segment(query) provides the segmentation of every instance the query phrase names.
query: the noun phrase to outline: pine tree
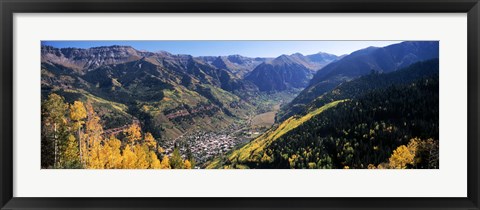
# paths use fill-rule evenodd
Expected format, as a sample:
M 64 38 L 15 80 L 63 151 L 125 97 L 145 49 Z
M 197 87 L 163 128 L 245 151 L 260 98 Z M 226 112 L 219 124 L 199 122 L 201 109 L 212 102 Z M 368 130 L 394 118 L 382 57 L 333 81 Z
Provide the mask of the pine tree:
M 68 169 L 75 168 L 82 168 L 79 156 L 78 145 L 77 140 L 76 140 L 74 135 L 70 134 L 67 139 L 67 143 L 66 143 L 61 156 L 61 167 L 64 168 L 70 168 Z
M 175 148 L 173 153 L 172 154 L 171 158 L 170 163 L 172 169 L 180 169 L 184 168 L 184 164 L 183 160 L 181 156 L 178 148 Z
M 50 94 L 47 100 L 43 103 L 42 108 L 42 125 L 45 128 L 41 130 L 46 131 L 43 139 L 42 145 L 46 145 L 42 149 L 42 160 L 48 161 L 53 159 L 53 162 L 45 162 L 41 165 L 52 166 L 56 168 L 59 161 L 60 149 L 62 143 L 66 143 L 68 135 L 67 130 L 67 125 L 66 112 L 68 108 L 68 105 L 64 103 L 64 98 L 56 94 Z

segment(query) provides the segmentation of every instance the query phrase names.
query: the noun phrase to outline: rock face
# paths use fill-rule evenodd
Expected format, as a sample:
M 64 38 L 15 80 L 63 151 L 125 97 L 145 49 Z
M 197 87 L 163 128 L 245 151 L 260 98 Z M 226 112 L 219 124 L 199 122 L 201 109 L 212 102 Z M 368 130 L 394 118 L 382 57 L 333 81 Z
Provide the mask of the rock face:
M 243 88 L 254 89 L 258 89 L 261 91 L 281 91 L 290 88 L 304 88 L 308 83 L 315 71 L 338 58 L 337 56 L 325 53 L 321 53 L 305 56 L 299 53 L 288 55 L 283 55 L 274 59 L 270 58 L 250 58 L 239 55 L 219 56 L 207 56 L 195 57 L 188 55 L 176 55 L 163 51 L 155 53 L 140 51 L 128 46 L 121 46 L 115 45 L 113 46 L 97 47 L 85 49 L 75 48 L 56 48 L 48 46 L 43 46 L 41 53 L 42 63 L 49 65 L 56 65 L 68 68 L 68 69 L 81 75 L 86 75 L 90 72 L 102 68 L 110 68 L 115 69 L 117 65 L 129 63 L 136 61 L 145 61 L 149 63 L 144 65 L 154 65 L 163 69 L 186 73 L 188 75 L 182 75 L 182 81 L 186 84 L 192 82 L 191 76 L 197 77 L 201 82 L 217 85 L 228 91 L 232 91 Z M 94 73 L 101 80 L 107 79 L 110 80 L 111 75 Z M 254 84 L 244 84 L 240 81 L 231 82 L 237 79 L 244 79 Z M 140 66 L 135 66 L 132 68 L 143 68 Z M 101 78 L 103 76 L 107 78 Z
M 48 46 L 42 46 L 41 53 L 42 62 L 46 62 L 63 65 L 63 66 L 72 68 L 79 71 L 85 71 L 92 70 L 104 65 L 118 64 L 136 60 L 146 56 L 151 56 L 152 53 L 138 51 L 131 47 L 127 46 L 116 46 L 101 47 L 97 47 L 85 49 L 75 48 L 55 48 Z

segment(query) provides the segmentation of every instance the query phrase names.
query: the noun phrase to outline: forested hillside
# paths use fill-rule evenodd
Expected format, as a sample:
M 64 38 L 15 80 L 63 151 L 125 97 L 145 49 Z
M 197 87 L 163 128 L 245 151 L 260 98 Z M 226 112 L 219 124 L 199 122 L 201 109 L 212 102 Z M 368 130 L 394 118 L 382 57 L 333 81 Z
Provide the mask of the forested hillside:
M 308 86 L 287 106 L 283 107 L 279 117 L 282 121 L 291 116 L 303 111 L 304 105 L 309 103 L 313 100 L 337 87 L 340 84 L 357 78 L 361 76 L 366 75 L 373 71 L 376 72 L 386 73 L 396 71 L 417 62 L 424 61 L 432 59 L 439 58 L 439 50 L 437 41 L 408 41 L 380 48 L 376 47 L 371 47 L 359 50 L 352 53 L 335 62 L 329 64 L 316 73 L 310 81 Z
M 343 84 L 309 104 L 309 111 L 303 115 L 291 117 L 263 135 L 225 157 L 212 162 L 208 167 L 215 168 L 223 167 L 232 168 L 410 168 L 438 168 L 438 156 L 439 134 L 438 130 L 439 108 L 439 98 L 438 59 L 414 64 L 407 68 L 394 72 L 385 74 L 374 72 L 370 74 Z M 286 130 L 287 125 L 292 128 Z

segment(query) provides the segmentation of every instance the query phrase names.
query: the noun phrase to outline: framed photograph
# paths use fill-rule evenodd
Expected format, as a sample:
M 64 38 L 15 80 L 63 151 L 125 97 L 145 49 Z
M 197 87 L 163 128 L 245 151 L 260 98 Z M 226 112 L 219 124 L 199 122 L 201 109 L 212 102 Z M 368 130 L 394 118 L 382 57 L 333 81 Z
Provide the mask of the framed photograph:
M 479 0 L 389 1 L 300 1 L 284 0 L 232 1 L 202 0 L 169 1 L 165 0 L 139 1 L 1 1 L 1 122 L 0 209 L 118 209 L 316 209 L 479 209 L 478 157 L 479 22 Z

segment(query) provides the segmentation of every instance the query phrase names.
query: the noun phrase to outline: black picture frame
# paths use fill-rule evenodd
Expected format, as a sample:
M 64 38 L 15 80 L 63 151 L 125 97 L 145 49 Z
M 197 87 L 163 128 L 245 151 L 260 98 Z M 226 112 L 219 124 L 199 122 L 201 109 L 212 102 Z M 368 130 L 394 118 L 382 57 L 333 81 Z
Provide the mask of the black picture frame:
M 479 134 L 479 74 L 479 20 L 480 6 L 478 0 L 341 0 L 334 1 L 330 0 L 232 0 L 228 1 L 214 0 L 83 0 L 0 0 L 1 12 L 1 52 L 0 117 L 1 121 L 0 134 L 0 153 L 1 157 L 0 172 L 0 205 L 2 209 L 144 209 L 333 209 L 479 209 L 479 154 L 480 150 L 478 142 Z M 468 13 L 468 156 L 468 196 L 464 198 L 348 198 L 187 198 L 23 198 L 13 197 L 13 125 L 13 112 L 15 108 L 13 101 L 13 39 L 13 14 L 18 13 L 127 13 L 200 13 L 205 12 L 220 13 L 278 13 L 282 12 L 295 13 Z

